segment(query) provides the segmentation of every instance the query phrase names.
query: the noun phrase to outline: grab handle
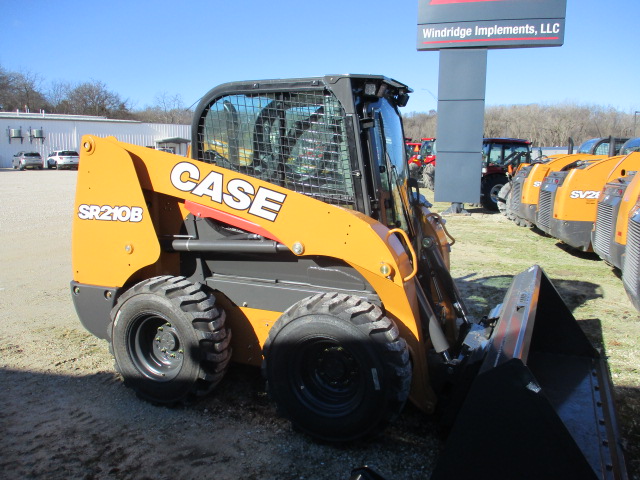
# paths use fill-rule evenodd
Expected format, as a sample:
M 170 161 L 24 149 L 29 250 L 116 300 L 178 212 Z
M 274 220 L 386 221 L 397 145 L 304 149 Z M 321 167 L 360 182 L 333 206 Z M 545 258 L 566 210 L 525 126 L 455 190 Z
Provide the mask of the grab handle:
M 411 254 L 411 258 L 413 267 L 413 271 L 409 275 L 403 279 L 404 283 L 410 280 L 417 274 L 418 268 L 417 256 L 407 234 L 403 229 L 399 228 L 390 229 L 386 237 L 387 242 L 389 238 L 393 233 L 398 234 L 402 236 Z

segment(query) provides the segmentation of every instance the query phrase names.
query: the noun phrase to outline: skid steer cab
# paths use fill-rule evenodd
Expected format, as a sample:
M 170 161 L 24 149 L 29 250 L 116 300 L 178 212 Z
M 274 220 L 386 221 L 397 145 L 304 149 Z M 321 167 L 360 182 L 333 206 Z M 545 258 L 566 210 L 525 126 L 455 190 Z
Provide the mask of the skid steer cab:
M 416 180 L 409 178 L 400 108 L 408 102 L 410 88 L 383 76 L 339 75 L 313 78 L 240 82 L 221 85 L 204 95 L 193 118 L 191 159 L 120 142 L 113 138 L 83 137 L 73 227 L 71 295 L 82 324 L 95 335 L 109 341 L 123 382 L 144 400 L 169 405 L 195 401 L 218 386 L 231 361 L 261 367 L 277 409 L 301 431 L 323 440 L 347 442 L 379 432 L 399 415 L 408 401 L 453 423 L 452 446 L 471 438 L 465 448 L 485 443 L 482 432 L 491 431 L 489 446 L 466 455 L 462 463 L 446 452 L 438 474 L 469 478 L 461 467 L 500 474 L 491 478 L 511 478 L 513 471 L 500 471 L 504 454 L 515 464 L 536 458 L 535 467 L 526 467 L 540 478 L 554 478 L 557 472 L 577 471 L 584 478 L 601 478 L 603 472 L 623 473 L 607 366 L 590 344 L 540 268 L 535 266 L 518 276 L 502 304 L 481 320 L 472 319 L 449 272 L 450 241 L 442 220 L 419 193 Z M 527 448 L 519 448 L 523 435 L 528 438 Z

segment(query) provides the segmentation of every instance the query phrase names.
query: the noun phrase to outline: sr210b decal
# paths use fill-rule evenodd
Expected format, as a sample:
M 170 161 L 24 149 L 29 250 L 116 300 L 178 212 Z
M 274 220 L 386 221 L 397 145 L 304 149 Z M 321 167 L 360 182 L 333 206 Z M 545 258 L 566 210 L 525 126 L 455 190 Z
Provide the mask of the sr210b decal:
M 82 220 L 98 220 L 109 221 L 132 222 L 136 223 L 141 221 L 143 217 L 143 210 L 141 207 L 133 206 L 134 207 L 125 206 L 93 205 L 81 204 L 78 208 L 78 217 Z

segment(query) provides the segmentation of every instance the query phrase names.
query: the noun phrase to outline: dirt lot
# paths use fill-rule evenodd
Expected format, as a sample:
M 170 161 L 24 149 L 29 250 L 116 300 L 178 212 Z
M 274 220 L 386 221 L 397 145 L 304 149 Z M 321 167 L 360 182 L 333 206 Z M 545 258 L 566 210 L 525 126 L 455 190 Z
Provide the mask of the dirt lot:
M 351 468 L 367 463 L 395 480 L 428 478 L 441 446 L 430 420 L 409 406 L 400 421 L 369 442 L 338 447 L 316 443 L 291 429 L 288 423 L 279 418 L 266 395 L 259 370 L 234 367 L 213 395 L 193 407 L 178 409 L 154 407 L 137 399 L 117 378 L 107 344 L 86 332 L 78 321 L 68 292 L 71 275 L 70 234 L 76 171 L 0 171 L 0 392 L 0 470 L 11 478 L 158 479 L 214 478 L 219 479 L 348 479 Z M 486 215 L 478 210 L 468 217 L 449 217 L 448 228 L 458 240 L 453 253 L 454 274 L 477 313 L 503 296 L 512 275 L 538 261 L 558 283 L 578 319 L 602 318 L 602 323 L 588 333 L 606 347 L 616 387 L 632 477 L 640 478 L 637 447 L 640 442 L 638 420 L 639 317 L 626 299 L 620 281 L 606 265 L 589 257 L 572 255 L 559 249 L 552 240 L 517 227 L 499 215 Z

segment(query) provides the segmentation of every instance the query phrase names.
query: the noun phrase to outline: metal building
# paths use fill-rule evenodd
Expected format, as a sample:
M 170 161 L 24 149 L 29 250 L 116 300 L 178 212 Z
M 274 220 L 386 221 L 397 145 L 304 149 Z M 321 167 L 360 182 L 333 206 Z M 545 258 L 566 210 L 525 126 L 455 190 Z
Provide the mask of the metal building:
M 0 112 L 0 168 L 10 168 L 14 154 L 23 151 L 32 151 L 39 152 L 45 161 L 48 155 L 55 150 L 79 150 L 81 138 L 85 133 L 102 137 L 112 136 L 123 142 L 155 148 L 166 148 L 177 154 L 186 155 L 191 136 L 191 125 L 183 125 L 143 123 L 138 121 L 109 119 L 101 117 L 39 113 L 9 112 Z

